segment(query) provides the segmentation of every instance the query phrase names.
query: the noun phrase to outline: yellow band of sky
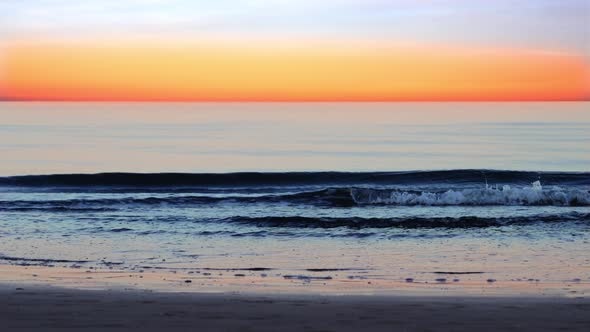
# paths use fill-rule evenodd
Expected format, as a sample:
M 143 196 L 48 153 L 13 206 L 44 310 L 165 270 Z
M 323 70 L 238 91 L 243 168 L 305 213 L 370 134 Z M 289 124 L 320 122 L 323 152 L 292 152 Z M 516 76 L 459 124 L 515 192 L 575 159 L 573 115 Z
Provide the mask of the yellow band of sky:
M 429 47 L 372 47 L 367 45 L 296 47 L 202 45 L 198 46 L 148 45 L 102 46 L 44 44 L 40 45 L 16 45 L 5 49 L 2 59 L 0 81 L 0 98 L 15 100 L 114 101 L 367 101 L 528 100 L 588 100 L 590 96 L 590 67 L 583 57 L 565 53 L 515 49 L 483 50 L 435 46 Z

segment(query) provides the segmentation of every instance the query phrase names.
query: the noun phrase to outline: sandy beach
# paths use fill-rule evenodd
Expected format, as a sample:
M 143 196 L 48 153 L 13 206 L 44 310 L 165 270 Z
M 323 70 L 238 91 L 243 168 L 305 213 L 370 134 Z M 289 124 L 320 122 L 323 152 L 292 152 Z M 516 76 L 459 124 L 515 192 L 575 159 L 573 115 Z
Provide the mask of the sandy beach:
M 292 280 L 287 278 L 259 277 L 260 272 L 252 271 L 226 277 L 208 275 L 204 276 L 166 271 L 135 272 L 106 269 L 84 269 L 63 267 L 0 265 L 0 319 L 4 331 L 83 329 L 89 331 L 141 329 L 145 331 L 176 330 L 221 331 L 389 331 L 586 331 L 590 328 L 590 299 L 586 297 L 588 283 L 582 282 L 556 285 L 531 283 L 490 285 L 486 283 L 459 285 L 452 283 L 399 283 L 379 281 L 350 283 L 336 280 Z
M 78 290 L 38 286 L 12 287 L 5 285 L 0 290 L 0 319 L 4 330 L 41 330 L 46 331 L 68 329 L 91 331 L 140 329 L 146 331 L 175 330 L 224 331 L 464 331 L 586 331 L 590 328 L 590 299 L 547 298 L 473 297 L 349 296 L 242 294 L 170 293 L 132 290 Z

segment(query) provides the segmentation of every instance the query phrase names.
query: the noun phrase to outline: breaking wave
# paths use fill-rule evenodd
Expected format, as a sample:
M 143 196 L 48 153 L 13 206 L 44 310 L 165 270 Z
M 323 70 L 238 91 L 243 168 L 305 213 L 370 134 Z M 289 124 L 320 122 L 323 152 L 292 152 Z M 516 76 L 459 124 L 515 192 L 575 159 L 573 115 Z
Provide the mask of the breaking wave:
M 447 206 L 460 205 L 475 206 L 498 205 L 512 206 L 519 205 L 544 206 L 590 206 L 590 192 L 577 189 L 565 189 L 558 187 L 544 190 L 540 182 L 536 181 L 530 187 L 516 188 L 506 185 L 500 188 L 462 189 L 458 190 L 452 189 L 441 192 L 415 191 L 407 191 L 380 189 L 358 188 L 351 189 L 352 200 L 357 204 L 375 204 L 409 206 L 419 205 L 430 206 Z
M 509 186 L 468 189 L 452 189 L 437 191 L 367 188 L 360 187 L 336 188 L 290 193 L 263 195 L 234 195 L 222 196 L 190 195 L 155 197 L 133 197 L 86 199 L 40 200 L 0 200 L 0 211 L 91 212 L 109 211 L 139 207 L 186 207 L 221 204 L 283 204 L 341 208 L 348 207 L 359 207 L 377 205 L 406 206 L 590 206 L 590 192 L 576 188 L 570 189 L 558 187 L 543 188 L 539 182 L 534 182 L 531 186 L 521 187 L 513 187 Z

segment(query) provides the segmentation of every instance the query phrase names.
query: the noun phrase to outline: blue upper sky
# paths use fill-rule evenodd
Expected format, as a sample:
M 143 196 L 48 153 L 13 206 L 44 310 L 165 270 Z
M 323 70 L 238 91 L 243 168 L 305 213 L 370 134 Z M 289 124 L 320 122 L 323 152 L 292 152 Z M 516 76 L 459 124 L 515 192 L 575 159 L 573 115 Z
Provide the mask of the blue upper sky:
M 445 44 L 528 47 L 552 50 L 565 50 L 588 54 L 590 50 L 590 0 L 339 0 L 89 0 L 81 1 L 63 0 L 16 0 L 0 2 L 0 40 L 35 39 L 57 39 L 130 38 L 149 39 L 153 38 L 224 39 L 278 39 L 291 40 L 315 38 L 324 39 L 384 40 L 403 43 L 441 43 Z

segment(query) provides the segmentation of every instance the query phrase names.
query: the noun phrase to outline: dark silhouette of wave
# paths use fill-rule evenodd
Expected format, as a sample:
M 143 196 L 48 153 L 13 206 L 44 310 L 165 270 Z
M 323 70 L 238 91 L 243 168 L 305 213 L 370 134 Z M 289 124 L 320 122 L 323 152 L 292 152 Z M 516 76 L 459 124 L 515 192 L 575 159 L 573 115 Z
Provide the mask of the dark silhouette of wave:
M 590 213 L 571 212 L 562 214 L 548 215 L 491 218 L 472 216 L 431 218 L 419 217 L 375 218 L 362 218 L 358 217 L 344 218 L 329 217 L 323 218 L 292 216 L 278 216 L 256 217 L 237 216 L 220 220 L 220 222 L 250 225 L 266 228 L 272 227 L 293 228 L 319 228 L 326 229 L 339 228 L 360 229 L 373 228 L 377 229 L 398 228 L 416 229 L 421 228 L 476 228 L 499 227 L 514 225 L 528 225 L 536 223 L 545 223 L 590 222 Z
M 210 173 L 153 173 L 149 174 L 139 173 L 64 174 L 0 177 L 0 185 L 5 186 L 32 187 L 138 187 L 142 188 L 155 187 L 224 187 L 291 186 L 314 185 L 322 186 L 345 185 L 401 185 L 424 184 L 467 184 L 471 183 L 510 184 L 527 184 L 540 180 L 545 185 L 590 185 L 590 173 L 544 172 L 487 170 L 443 170 L 439 171 L 377 172 L 295 172 L 273 173 L 226 173 L 222 174 Z

